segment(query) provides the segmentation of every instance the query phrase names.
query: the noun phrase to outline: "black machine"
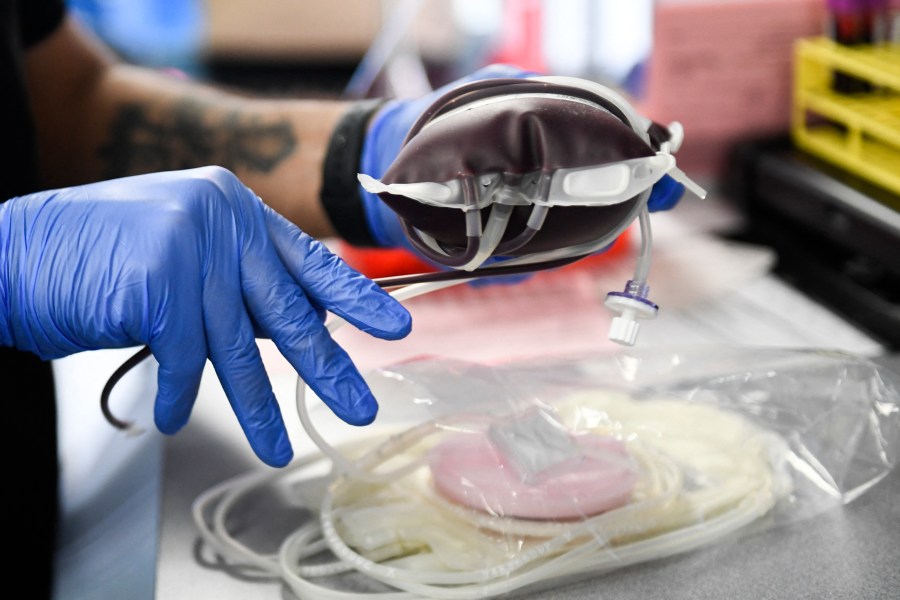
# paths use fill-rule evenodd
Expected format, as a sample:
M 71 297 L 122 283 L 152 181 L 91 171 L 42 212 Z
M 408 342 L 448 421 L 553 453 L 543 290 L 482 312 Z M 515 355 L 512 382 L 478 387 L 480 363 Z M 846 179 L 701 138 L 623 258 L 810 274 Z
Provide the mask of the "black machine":
M 900 197 L 795 148 L 787 136 L 745 142 L 735 147 L 726 181 L 729 195 L 740 202 L 747 218 L 747 229 L 741 235 L 746 241 L 762 243 L 774 248 L 778 255 L 777 273 L 815 299 L 836 312 L 890 349 L 900 348 Z

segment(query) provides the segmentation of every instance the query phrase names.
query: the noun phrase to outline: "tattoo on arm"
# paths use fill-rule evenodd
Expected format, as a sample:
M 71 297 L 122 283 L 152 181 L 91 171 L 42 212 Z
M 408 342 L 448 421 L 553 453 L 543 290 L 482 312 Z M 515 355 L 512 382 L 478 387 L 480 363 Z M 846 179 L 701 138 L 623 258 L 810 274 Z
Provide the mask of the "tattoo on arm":
M 257 117 L 248 117 L 232 110 L 213 123 L 204 112 L 204 104 L 190 100 L 185 100 L 177 104 L 173 110 L 160 117 L 151 116 L 148 106 L 140 104 L 129 104 L 122 107 L 111 126 L 109 140 L 98 152 L 105 165 L 105 177 L 110 178 L 141 173 L 216 165 L 232 170 L 247 169 L 263 173 L 270 172 L 299 146 L 293 130 L 288 120 L 265 123 Z

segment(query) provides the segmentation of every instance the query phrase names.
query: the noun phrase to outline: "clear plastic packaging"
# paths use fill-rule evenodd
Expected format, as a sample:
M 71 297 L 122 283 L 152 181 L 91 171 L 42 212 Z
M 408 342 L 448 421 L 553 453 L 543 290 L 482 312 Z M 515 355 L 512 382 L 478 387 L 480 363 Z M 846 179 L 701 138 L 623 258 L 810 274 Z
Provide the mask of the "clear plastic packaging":
M 710 545 L 727 538 L 811 517 L 855 499 L 885 476 L 900 459 L 900 396 L 894 374 L 866 359 L 831 351 L 715 347 L 675 351 L 631 351 L 626 354 L 521 360 L 492 366 L 430 356 L 370 372 L 366 377 L 383 408 L 372 435 L 361 429 L 348 443 L 330 443 L 314 424 L 316 400 L 301 382 L 298 386 L 298 409 L 304 426 L 322 450 L 281 471 L 255 472 L 211 489 L 195 501 L 194 517 L 205 541 L 230 564 L 283 580 L 298 598 L 355 598 L 378 593 L 381 598 L 483 598 L 546 587 Z M 268 555 L 250 546 L 253 528 L 265 528 L 267 513 L 253 508 L 266 493 L 286 498 L 305 515 Z

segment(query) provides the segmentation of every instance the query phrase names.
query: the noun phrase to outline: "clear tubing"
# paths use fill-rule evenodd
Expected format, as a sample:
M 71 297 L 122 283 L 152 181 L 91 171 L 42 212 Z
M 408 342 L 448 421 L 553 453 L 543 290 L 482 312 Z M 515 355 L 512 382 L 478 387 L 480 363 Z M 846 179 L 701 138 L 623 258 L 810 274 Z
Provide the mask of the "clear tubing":
M 501 577 L 507 577 L 533 563 L 546 558 L 574 540 L 581 538 L 597 538 L 592 534 L 598 530 L 606 530 L 618 522 L 626 522 L 617 531 L 613 528 L 613 534 L 621 534 L 623 530 L 632 530 L 635 521 L 670 503 L 681 490 L 682 482 L 680 472 L 675 464 L 670 461 L 660 462 L 659 472 L 664 482 L 663 490 L 659 495 L 573 523 L 569 523 L 559 528 L 543 542 L 502 564 L 465 572 L 426 571 L 422 570 L 404 573 L 405 581 L 430 584 L 457 585 L 482 583 Z M 335 510 L 333 504 L 335 498 L 340 492 L 339 487 L 322 502 L 321 515 L 324 537 L 335 554 L 344 561 L 359 563 L 356 568 L 364 567 L 367 573 L 382 581 L 391 576 L 388 569 L 396 572 L 402 570 L 396 567 L 384 567 L 357 554 L 337 535 L 334 516 Z M 364 566 L 359 561 L 367 561 Z M 513 532 L 503 531 L 508 535 Z
M 747 441 L 741 441 L 741 449 L 722 447 L 722 457 L 738 460 L 738 475 L 726 479 L 719 487 L 701 492 L 683 488 L 680 466 L 665 457 L 665 450 L 647 449 L 647 455 L 639 451 L 644 445 L 632 441 L 633 455 L 645 466 L 645 492 L 632 504 L 571 524 L 536 524 L 469 512 L 472 528 L 487 528 L 500 534 L 537 537 L 546 539 L 504 563 L 481 569 L 445 572 L 380 563 L 396 556 L 396 546 L 382 548 L 364 558 L 351 548 L 338 533 L 335 520 L 353 509 L 359 499 L 358 482 L 340 477 L 329 488 L 321 504 L 318 522 L 306 524 L 287 537 L 276 556 L 247 557 L 254 552 L 239 544 L 221 543 L 228 512 L 243 495 L 278 478 L 288 479 L 326 456 L 308 457 L 290 472 L 256 473 L 217 486 L 196 500 L 194 515 L 202 534 L 223 556 L 254 565 L 268 573 L 280 575 L 299 597 L 348 600 L 369 597 L 397 600 L 425 596 L 435 598 L 466 600 L 502 594 L 553 577 L 626 566 L 700 547 L 745 526 L 770 510 L 776 499 L 773 475 L 759 443 L 765 440 L 755 436 L 748 439 L 757 450 L 741 459 Z M 311 583 L 307 579 L 351 571 L 356 570 L 405 592 L 363 594 L 333 590 Z M 363 455 L 357 462 L 361 469 L 374 469 L 429 434 L 435 424 L 402 430 Z M 323 565 L 297 564 L 323 549 L 323 542 L 340 560 Z M 718 433 L 714 423 L 707 423 L 712 429 L 699 438 L 711 444 L 730 443 Z M 203 515 L 218 498 L 220 504 L 214 508 L 216 527 L 210 530 Z M 615 546 L 611 541 L 623 535 L 649 535 L 653 536 Z M 638 431 L 642 427 L 639 413 L 628 429 Z M 435 516 L 439 517 L 445 508 L 438 504 Z M 342 508 L 334 505 L 338 501 L 351 503 Z M 659 407 L 644 408 L 658 415 Z M 466 510 L 457 510 L 453 515 L 467 514 Z M 472 544 L 492 542 L 473 539 Z M 664 533 L 651 533 L 662 526 Z M 415 486 L 408 493 L 417 494 Z
M 466 270 L 472 270 L 481 264 L 486 258 L 479 260 L 479 256 L 484 253 L 486 246 L 485 238 L 494 235 L 488 232 L 494 220 L 496 205 L 492 208 L 487 227 L 483 230 L 481 220 L 481 212 L 477 208 L 477 193 L 473 178 L 469 177 L 463 181 L 463 188 L 466 206 L 470 209 L 465 212 L 467 242 L 465 250 L 461 253 L 452 254 L 444 250 L 435 239 L 416 229 L 404 219 L 400 220 L 402 228 L 407 238 L 413 246 L 429 259 L 444 266 Z M 488 257 L 496 246 L 495 244 L 489 248 Z M 501 229 L 505 230 L 506 221 Z M 502 238 L 503 231 L 499 234 Z
M 278 563 L 283 575 L 284 580 L 301 600 L 326 600 L 330 599 L 341 600 L 358 600 L 362 596 L 384 600 L 405 600 L 415 597 L 406 592 L 362 593 L 340 591 L 315 584 L 307 580 L 331 575 L 334 573 L 318 572 L 317 565 L 298 567 L 299 562 L 315 554 L 308 549 L 314 546 L 318 547 L 325 542 L 321 537 L 321 528 L 317 523 L 315 527 L 300 527 L 284 539 L 278 551 Z M 347 571 L 352 570 L 352 566 L 343 562 Z
M 260 569 L 267 569 L 275 575 L 280 575 L 276 562 L 277 556 L 270 556 L 257 554 L 233 538 L 228 531 L 225 522 L 225 518 L 236 502 L 259 484 L 251 479 L 250 481 L 232 488 L 222 496 L 213 511 L 212 520 L 212 529 L 216 532 L 221 543 L 232 551 Z
M 550 207 L 543 205 L 533 205 L 529 218 L 524 229 L 517 235 L 513 238 L 505 242 L 500 243 L 496 249 L 496 253 L 501 256 L 505 256 L 511 252 L 518 250 L 532 240 L 537 233 L 542 227 L 548 213 Z
M 443 249 L 434 238 L 416 229 L 404 219 L 400 219 L 401 227 L 410 243 L 429 260 L 448 267 L 456 267 L 470 263 L 477 255 L 482 245 L 482 228 L 480 210 L 469 210 L 465 214 L 467 239 L 465 251 L 452 254 Z
M 610 548 L 601 540 L 600 545 L 588 543 L 555 557 L 524 572 L 513 574 L 505 569 L 486 569 L 486 578 L 474 586 L 466 583 L 475 573 L 481 572 L 427 574 L 422 572 L 402 571 L 396 567 L 380 565 L 357 554 L 344 544 L 326 518 L 323 524 L 323 533 L 333 552 L 356 569 L 386 584 L 431 598 L 467 600 L 505 593 L 542 580 L 548 577 L 613 566 L 618 567 L 680 552 L 706 544 L 747 524 L 765 512 L 771 505 L 767 489 L 737 505 L 735 509 L 681 530 L 624 546 Z M 543 544 L 544 548 L 561 547 L 576 538 L 583 527 L 574 524 L 571 532 Z M 458 586 L 449 588 L 420 581 L 432 574 L 443 585 Z M 323 518 L 329 507 L 323 504 Z
M 303 548 L 308 538 L 298 530 L 286 538 L 279 551 L 279 564 L 284 576 L 284 580 L 300 600 L 359 600 L 364 597 L 382 600 L 408 600 L 418 597 L 406 592 L 366 593 L 342 591 L 315 584 L 311 582 L 294 572 L 298 562 L 304 558 Z
M 466 231 L 467 237 L 481 237 L 482 233 L 481 211 L 478 209 L 473 207 L 466 211 L 465 215 Z
M 549 211 L 549 206 L 541 205 L 535 205 L 531 213 L 527 222 L 527 227 L 537 231 L 541 229 Z
M 451 255 L 441 249 L 434 238 L 417 230 L 404 221 L 401 221 L 402 227 L 407 238 L 414 247 L 429 260 L 438 264 L 449 267 L 453 267 L 471 262 L 478 252 L 481 238 L 468 236 L 465 251 Z
M 497 566 L 473 572 L 461 573 L 433 573 L 426 572 L 406 573 L 402 584 L 398 579 L 401 570 L 396 567 L 382 566 L 359 555 L 349 548 L 338 535 L 332 521 L 334 494 L 329 494 L 323 504 L 321 511 L 323 534 L 331 549 L 340 559 L 353 564 L 354 568 L 386 583 L 417 593 L 425 593 L 425 586 L 436 583 L 447 585 L 462 585 L 483 582 L 499 574 L 505 578 L 504 582 L 487 584 L 474 590 L 462 590 L 448 591 L 441 588 L 439 593 L 430 588 L 427 594 L 437 598 L 470 598 L 497 593 L 508 589 L 521 576 L 510 577 L 511 573 L 522 568 L 532 560 L 542 556 L 556 548 L 560 538 L 543 545 L 541 550 L 526 557 L 520 557 L 504 566 Z M 621 518 L 621 512 L 612 511 L 571 527 L 562 537 L 566 543 L 576 537 L 579 531 L 592 531 L 604 521 Z M 720 518 L 724 530 L 730 531 L 753 518 L 757 511 L 746 512 L 738 511 L 733 515 L 727 514 Z M 688 528 L 684 530 L 689 539 L 671 538 L 673 551 L 705 542 L 709 539 Z M 414 461 L 405 467 L 382 475 L 390 481 L 399 473 L 407 474 L 421 465 L 420 461 Z M 372 457 L 384 459 L 391 453 L 391 448 L 383 448 Z M 370 480 L 371 473 L 354 464 L 352 470 L 360 470 L 366 481 Z M 422 426 L 410 430 L 414 438 L 422 439 Z M 726 496 L 744 496 L 748 490 L 737 491 L 732 490 Z M 645 560 L 645 552 L 635 552 L 634 561 Z M 621 548 L 617 548 L 611 560 L 618 562 Z M 638 510 L 638 505 L 631 505 L 629 509 Z M 710 531 L 717 535 L 717 530 L 699 530 Z M 376 465 L 370 464 L 365 468 L 372 468 Z M 733 522 L 734 526 L 727 525 Z
M 406 222 L 401 222 L 404 233 L 414 246 L 429 258 L 433 260 L 439 257 L 443 259 L 450 256 L 433 237 L 416 229 Z M 472 246 L 472 236 L 467 236 L 467 246 L 466 253 Z M 418 245 L 423 244 L 436 254 L 427 253 Z
M 641 246 L 640 253 L 637 259 L 633 281 L 645 284 L 648 278 L 651 263 L 652 251 L 652 234 L 649 210 L 645 207 L 640 213 L 639 218 L 639 222 L 641 234 Z
M 504 566 L 500 565 L 486 569 L 462 573 L 428 572 L 405 572 L 394 566 L 382 566 L 355 553 L 338 536 L 332 520 L 335 491 L 326 498 L 321 509 L 323 533 L 333 552 L 344 561 L 352 562 L 355 568 L 391 585 L 437 598 L 472 598 L 499 593 L 535 581 L 528 575 L 545 576 L 531 572 L 511 577 L 512 572 L 521 569 L 529 562 L 545 556 L 555 545 L 552 541 L 533 553 L 520 557 Z M 698 517 L 695 513 L 699 510 L 705 514 L 714 513 L 723 505 L 737 503 L 737 507 L 699 525 L 685 527 L 680 530 L 660 536 L 666 553 L 672 553 L 702 545 L 751 521 L 769 509 L 775 500 L 771 490 L 771 477 L 762 466 L 755 471 L 762 477 L 765 485 L 759 485 L 758 478 L 742 478 L 737 486 L 733 485 L 717 493 L 717 501 L 708 500 L 686 511 L 672 513 L 677 522 Z M 613 549 L 604 548 L 606 563 L 618 565 L 626 555 L 633 563 L 657 556 L 658 546 L 641 542 Z M 594 533 L 607 521 L 619 521 L 623 510 L 608 512 L 571 527 L 561 536 L 569 542 L 581 533 Z M 474 587 L 449 590 L 442 588 L 432 588 L 429 584 L 460 585 L 483 582 L 497 576 L 504 577 L 503 581 Z M 589 563 L 581 563 L 579 568 L 587 568 L 604 562 L 595 554 Z M 680 483 L 669 488 L 675 493 L 682 488 Z M 747 495 L 757 490 L 761 491 L 755 499 Z M 659 503 L 666 504 L 665 498 L 653 498 Z M 680 472 L 674 468 L 673 474 L 680 479 Z M 627 508 L 637 510 L 640 503 Z M 605 537 L 600 540 L 605 545 Z
M 523 230 L 512 239 L 502 243 L 496 248 L 497 256 L 505 256 L 519 249 L 532 240 L 539 230 L 535 229 L 527 225 Z
M 301 598 L 338 598 L 342 600 L 356 600 L 362 597 L 400 599 L 425 597 L 468 600 L 502 594 L 543 580 L 551 576 L 555 577 L 583 572 L 589 570 L 599 572 L 605 569 L 622 567 L 686 551 L 701 546 L 726 535 L 751 522 L 770 508 L 765 494 L 760 493 L 741 504 L 738 508 L 683 530 L 685 535 L 666 534 L 653 539 L 636 542 L 625 546 L 610 548 L 597 543 L 578 546 L 525 572 L 478 585 L 461 584 L 450 588 L 402 580 L 403 571 L 393 567 L 383 567 L 384 572 L 391 572 L 382 582 L 410 593 L 358 594 L 351 592 L 338 592 L 317 586 L 292 575 L 285 580 Z M 285 569 L 291 563 L 292 555 L 282 555 L 281 563 Z M 355 569 L 359 569 L 360 556 L 354 554 L 349 557 Z M 654 543 L 658 538 L 663 542 L 658 545 Z
M 464 253 L 459 255 L 453 255 L 436 251 L 434 247 L 438 244 L 434 239 L 415 229 L 403 220 L 402 224 L 404 229 L 414 246 L 431 260 L 445 266 L 467 271 L 471 271 L 477 268 L 493 254 L 504 234 L 513 210 L 511 206 L 500 204 L 493 204 L 487 223 L 482 232 L 480 222 L 480 212 L 476 210 L 466 211 L 467 233 L 467 247 Z M 474 228 L 472 222 L 477 223 L 478 236 L 474 236 L 470 233 Z
M 298 415 L 302 425 L 312 440 L 327 457 L 331 459 L 337 473 L 371 483 L 383 483 L 393 481 L 410 473 L 426 463 L 424 458 L 413 461 L 403 466 L 387 472 L 373 472 L 378 464 L 419 442 L 431 435 L 442 431 L 442 426 L 432 420 L 394 435 L 355 461 L 349 459 L 334 447 L 327 443 L 313 424 L 306 404 L 305 391 L 309 387 L 298 377 L 297 392 L 297 401 Z M 487 424 L 490 420 L 485 416 L 476 414 L 460 416 L 451 421 L 457 424 Z
M 592 552 L 586 561 L 574 561 L 569 573 L 606 566 L 622 566 L 700 546 L 742 527 L 769 510 L 774 502 L 771 476 L 761 468 L 756 471 L 760 477 L 744 481 L 740 490 L 728 489 L 719 494 L 729 503 L 737 502 L 734 508 L 702 522 L 648 539 L 612 548 L 607 545 L 608 535 L 596 537 L 597 531 L 604 531 L 605 522 L 620 520 L 622 509 L 612 511 L 570 527 L 567 531 L 504 565 L 481 570 L 458 573 L 405 572 L 396 567 L 380 565 L 358 555 L 338 538 L 331 519 L 333 495 L 328 495 L 322 506 L 323 533 L 331 548 L 341 559 L 352 563 L 355 568 L 390 585 L 437 598 L 475 598 L 508 591 L 535 581 L 551 573 L 558 576 L 561 563 L 571 562 L 580 549 L 565 552 L 560 558 L 552 559 L 553 569 L 545 573 L 546 563 L 524 573 L 514 575 L 513 571 L 522 570 L 531 560 L 542 560 L 561 540 L 567 543 L 586 535 L 595 541 L 586 545 Z M 469 583 L 482 583 L 487 581 L 486 585 L 471 586 L 449 590 L 434 585 L 465 585 Z M 680 483 L 668 491 L 668 498 L 673 498 L 681 489 Z M 694 519 L 699 518 L 691 508 L 687 517 Z M 680 480 L 680 472 L 673 464 L 673 474 Z M 650 526 L 659 525 L 658 521 L 651 517 Z M 716 511 L 718 505 L 705 507 L 710 511 Z M 491 581 L 502 576 L 502 581 Z
M 284 472 L 271 472 L 253 473 L 230 480 L 207 491 L 196 499 L 192 507 L 193 518 L 203 540 L 221 554 L 236 560 L 241 560 L 258 570 L 262 574 L 280 578 L 284 575 L 278 564 L 279 554 L 267 555 L 258 553 L 233 538 L 227 528 L 226 522 L 230 511 L 234 505 L 250 492 L 285 477 Z M 345 563 L 333 562 L 298 568 L 301 575 L 310 577 L 331 575 L 348 571 L 349 567 Z M 311 556 L 328 548 L 323 538 L 308 544 L 303 548 L 304 556 Z M 311 455 L 292 468 L 290 476 L 323 459 Z M 321 527 L 316 521 L 299 528 L 298 533 L 313 528 L 320 537 Z M 206 514 L 212 510 L 211 520 L 207 519 Z
M 421 462 L 414 462 L 403 467 L 387 472 L 373 473 L 345 457 L 342 453 L 332 446 L 321 436 L 312 423 L 306 404 L 305 395 L 306 384 L 298 377 L 297 390 L 297 405 L 298 415 L 302 425 L 312 440 L 325 456 L 331 460 L 337 472 L 348 475 L 361 480 L 374 483 L 390 481 L 407 474 L 420 466 Z
M 490 257 L 501 241 L 513 211 L 513 207 L 505 204 L 494 204 L 491 209 L 490 216 L 479 241 L 478 251 L 475 256 L 471 261 L 459 267 L 462 270 L 471 271 L 479 267 Z
M 411 471 L 419 465 L 408 465 L 396 471 L 378 474 L 372 473 L 356 464 L 347 458 L 333 446 L 329 444 L 313 425 L 306 403 L 306 392 L 308 385 L 298 376 L 296 388 L 296 406 L 299 418 L 304 429 L 314 443 L 333 463 L 336 469 L 340 472 L 349 474 L 362 480 L 376 482 L 386 481 Z M 409 285 L 390 292 L 391 296 L 400 302 L 428 293 L 453 286 L 468 281 L 467 279 L 453 280 Z M 332 334 L 346 323 L 345 319 L 335 316 L 326 325 L 327 330 Z
M 502 262 L 484 266 L 482 269 L 486 270 L 505 266 L 526 265 L 582 255 L 587 256 L 603 249 L 611 244 L 630 226 L 633 221 L 646 206 L 651 190 L 645 190 L 636 201 L 635 206 L 616 228 L 596 240 L 577 245 L 510 259 Z
M 228 531 L 226 522 L 229 512 L 236 503 L 263 483 L 279 478 L 277 472 L 274 476 L 262 482 L 252 480 L 236 486 L 223 495 L 213 511 L 213 528 L 222 544 L 261 570 L 266 570 L 281 577 L 282 573 L 278 564 L 278 555 L 260 555 L 235 539 Z M 298 572 L 301 576 L 316 577 L 329 576 L 349 571 L 350 567 L 344 562 L 332 562 L 309 566 L 299 567 Z M 306 556 L 311 556 L 327 548 L 324 539 L 318 542 L 309 544 L 304 550 Z M 315 529 L 321 531 L 320 525 L 315 522 Z M 299 529 L 311 528 L 309 524 Z
M 594 543 L 568 551 L 538 568 L 510 577 L 499 573 L 504 579 L 484 585 L 449 590 L 424 584 L 408 583 L 402 577 L 405 571 L 392 567 L 383 567 L 390 575 L 383 580 L 386 584 L 402 587 L 437 598 L 474 598 L 510 590 L 537 581 L 551 573 L 556 575 L 607 566 L 622 566 L 699 546 L 743 526 L 768 510 L 773 502 L 770 477 L 764 477 L 763 485 L 759 485 L 756 480 L 746 482 L 747 488 L 760 491 L 754 497 L 732 491 L 729 496 L 745 496 L 734 509 L 718 516 L 674 532 L 615 548 L 606 547 L 606 535 L 596 539 Z M 301 587 L 313 595 L 302 594 L 301 597 L 360 598 L 352 593 L 328 590 L 304 581 L 302 577 L 317 577 L 352 568 L 359 569 L 359 561 L 367 561 L 354 553 L 341 569 L 317 569 L 317 566 L 295 567 L 300 559 L 310 556 L 322 546 L 314 539 L 318 528 L 308 524 L 295 531 L 284 543 L 278 554 L 279 568 L 286 575 L 285 580 L 293 587 Z M 266 483 L 270 476 L 254 474 L 251 478 L 244 477 L 218 486 L 197 500 L 198 505 L 236 484 L 243 492 Z M 606 514 L 573 528 L 562 537 L 570 540 L 578 538 L 582 528 L 592 539 L 602 520 L 611 520 L 612 514 Z M 456 576 L 440 573 L 447 585 L 458 585 Z M 375 597 L 404 599 L 410 596 L 389 593 Z M 472 574 L 460 574 L 461 579 L 471 579 Z M 680 484 L 669 492 L 677 493 Z M 717 507 L 711 504 L 706 510 L 713 510 Z M 329 595 L 320 595 L 321 590 L 326 590 Z M 286 475 L 277 472 L 276 477 Z
M 192 513 L 194 521 L 202 539 L 221 555 L 235 559 L 244 560 L 252 566 L 268 576 L 281 576 L 281 571 L 271 560 L 248 549 L 235 547 L 225 542 L 222 536 L 222 532 L 210 526 L 205 515 L 211 504 L 216 504 L 220 498 L 229 493 L 232 489 L 246 486 L 257 487 L 275 479 L 280 473 L 253 473 L 229 480 L 210 489 L 199 496 L 192 505 Z

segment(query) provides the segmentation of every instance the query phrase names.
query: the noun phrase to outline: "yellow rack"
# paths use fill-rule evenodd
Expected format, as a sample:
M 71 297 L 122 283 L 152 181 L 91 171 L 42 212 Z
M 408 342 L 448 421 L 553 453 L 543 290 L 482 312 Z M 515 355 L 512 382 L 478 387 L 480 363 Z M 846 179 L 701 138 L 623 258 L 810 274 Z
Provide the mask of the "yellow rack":
M 804 150 L 895 193 L 900 195 L 900 44 L 845 46 L 823 37 L 799 39 L 795 45 L 793 106 L 791 131 L 794 143 Z M 848 94 L 834 91 L 832 84 L 835 71 L 867 82 L 871 91 Z

